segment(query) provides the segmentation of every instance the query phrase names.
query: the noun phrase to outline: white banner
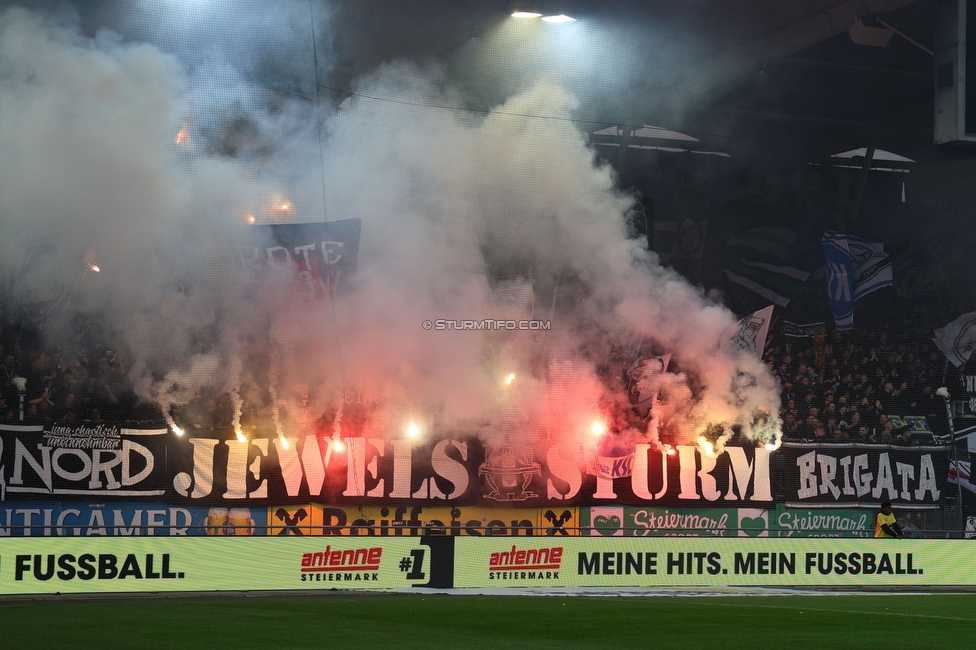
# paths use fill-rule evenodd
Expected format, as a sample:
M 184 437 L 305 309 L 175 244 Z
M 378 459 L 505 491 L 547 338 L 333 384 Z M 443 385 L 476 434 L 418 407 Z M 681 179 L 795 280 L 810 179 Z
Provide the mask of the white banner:
M 970 358 L 976 345 L 976 312 L 970 312 L 960 317 L 943 327 L 935 331 L 934 341 L 937 346 L 956 367 L 960 366 Z
M 774 306 L 770 305 L 766 308 L 755 312 L 739 321 L 737 330 L 726 342 L 724 346 L 729 353 L 735 353 L 739 351 L 747 351 L 759 357 L 763 354 L 765 343 L 773 313 Z

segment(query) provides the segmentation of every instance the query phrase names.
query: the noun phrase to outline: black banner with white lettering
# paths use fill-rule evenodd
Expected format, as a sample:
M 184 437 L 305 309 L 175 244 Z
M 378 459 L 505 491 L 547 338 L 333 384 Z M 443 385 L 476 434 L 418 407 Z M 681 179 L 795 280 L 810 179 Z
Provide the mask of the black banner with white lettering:
M 323 299 L 329 295 L 331 282 L 333 290 L 344 285 L 346 277 L 355 269 L 359 249 L 361 224 L 358 218 L 340 221 L 315 223 L 250 226 L 244 230 L 242 240 L 238 243 L 239 262 L 242 268 L 268 280 L 273 279 L 279 287 L 281 281 L 313 299 Z
M 149 500 L 162 498 L 166 488 L 166 445 L 172 434 L 166 429 L 131 429 L 105 424 L 66 425 L 54 424 L 46 426 L 0 425 L 0 500 L 21 499 L 101 500 L 111 498 Z
M 729 503 L 767 507 L 771 502 L 770 451 L 764 448 L 729 446 L 719 454 L 707 455 L 695 446 L 678 446 L 669 453 L 646 444 L 636 445 L 631 453 L 609 458 L 593 455 L 580 448 L 557 444 L 542 450 L 521 446 L 485 447 L 477 438 L 446 439 L 424 443 L 356 437 L 343 438 L 341 442 L 327 435 L 255 438 L 241 444 L 230 430 L 215 430 L 206 436 L 172 438 L 168 455 L 173 481 L 166 498 L 178 504 L 296 504 L 320 501 L 338 505 L 386 504 L 431 506 L 448 503 L 489 507 L 548 507 L 610 503 L 640 505 L 652 502 L 666 506 L 712 506 Z
M 906 447 L 882 445 L 784 443 L 779 451 L 784 467 L 784 481 L 787 502 L 845 504 L 862 503 L 877 504 L 886 500 L 896 504 L 933 504 L 939 501 L 946 489 L 949 469 L 949 448 L 933 446 Z
M 218 428 L 180 437 L 164 429 L 135 430 L 103 425 L 97 427 L 56 425 L 45 427 L 0 426 L 0 499 L 95 500 L 111 499 L 160 500 L 183 506 L 243 507 L 321 502 L 340 505 L 434 506 L 452 504 L 491 507 L 548 507 L 615 504 L 684 507 L 725 505 L 767 507 L 771 504 L 770 450 L 751 446 L 728 446 L 718 454 L 706 454 L 693 445 L 680 445 L 667 451 L 641 443 L 608 458 L 574 445 L 556 444 L 540 449 L 513 445 L 490 448 L 473 438 L 418 442 L 404 439 L 388 440 L 353 436 L 340 439 L 322 434 L 299 436 L 253 436 L 241 443 L 231 428 Z

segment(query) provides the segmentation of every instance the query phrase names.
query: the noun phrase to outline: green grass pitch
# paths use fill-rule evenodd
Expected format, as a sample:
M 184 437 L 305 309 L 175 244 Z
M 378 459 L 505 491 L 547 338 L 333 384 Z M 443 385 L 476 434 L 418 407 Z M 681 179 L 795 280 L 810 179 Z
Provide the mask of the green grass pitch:
M 328 597 L 258 596 L 201 597 L 169 599 L 14 601 L 0 602 L 0 648 L 180 648 L 435 648 L 656 648 L 914 648 L 972 647 L 976 630 L 976 595 L 871 595 L 691 597 L 530 597 L 415 595 L 336 595 Z

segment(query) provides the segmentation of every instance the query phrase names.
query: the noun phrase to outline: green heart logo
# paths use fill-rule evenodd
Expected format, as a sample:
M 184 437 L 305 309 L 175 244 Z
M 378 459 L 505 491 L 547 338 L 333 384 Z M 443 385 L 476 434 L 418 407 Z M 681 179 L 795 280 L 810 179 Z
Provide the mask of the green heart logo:
M 594 518 L 593 525 L 601 535 L 608 536 L 613 536 L 616 531 L 621 527 L 621 518 L 616 515 L 604 516 L 606 515 L 598 515 Z
M 750 518 L 748 517 L 741 517 L 740 526 L 743 529 L 747 536 L 754 537 L 758 537 L 766 528 L 766 521 L 761 517 Z

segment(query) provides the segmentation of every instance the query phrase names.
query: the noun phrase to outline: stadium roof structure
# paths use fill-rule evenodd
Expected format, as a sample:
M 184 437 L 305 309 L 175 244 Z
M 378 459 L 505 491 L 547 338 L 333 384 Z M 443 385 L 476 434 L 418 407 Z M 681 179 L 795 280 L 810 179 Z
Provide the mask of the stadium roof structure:
M 709 0 L 676 2 L 665 0 L 570 0 L 559 3 L 559 11 L 578 20 L 562 25 L 536 23 L 537 35 L 514 35 L 511 16 L 515 4 L 509 0 L 333 0 L 312 0 L 310 6 L 318 15 L 318 48 L 324 68 L 317 79 L 321 93 L 336 107 L 358 91 L 356 81 L 391 60 L 443 61 L 442 75 L 463 89 L 474 108 L 490 108 L 511 95 L 531 74 L 549 65 L 560 65 L 578 75 L 568 86 L 581 102 L 575 113 L 590 133 L 621 125 L 677 132 L 707 143 L 693 148 L 735 153 L 730 147 L 761 148 L 791 157 L 817 160 L 845 148 L 858 133 L 862 143 L 871 127 L 898 125 L 898 129 L 876 128 L 875 132 L 899 134 L 875 145 L 921 161 L 932 140 L 932 58 L 919 48 L 932 46 L 935 0 L 808 0 L 802 3 L 761 0 Z M 117 0 L 73 0 L 90 34 L 105 26 L 137 40 L 145 40 L 147 31 L 132 20 L 133 4 Z M 904 36 L 884 39 L 885 47 L 866 45 L 862 33 L 876 16 Z

